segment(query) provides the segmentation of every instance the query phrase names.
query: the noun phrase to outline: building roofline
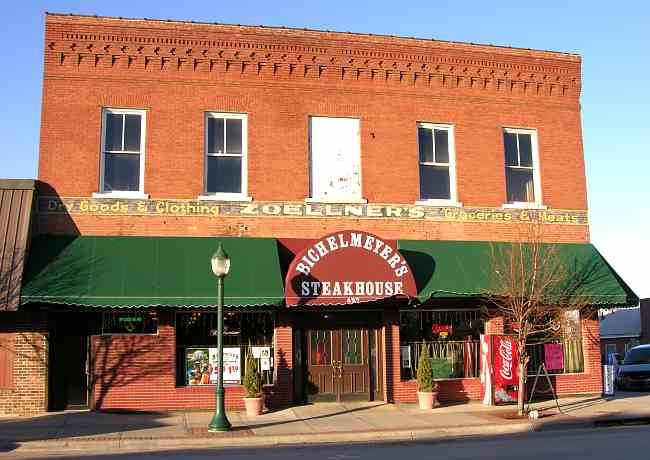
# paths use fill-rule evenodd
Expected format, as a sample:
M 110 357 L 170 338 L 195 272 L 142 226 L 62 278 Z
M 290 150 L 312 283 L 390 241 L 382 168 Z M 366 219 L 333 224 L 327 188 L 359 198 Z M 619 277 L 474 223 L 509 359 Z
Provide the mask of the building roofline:
M 634 338 L 638 338 L 642 335 L 640 334 L 613 334 L 609 335 L 601 335 L 600 338 L 603 339 L 613 339 Z
M 34 179 L 0 179 L 0 190 L 35 190 L 36 180 Z
M 338 35 L 342 38 L 351 36 L 399 40 L 415 44 L 434 43 L 451 46 L 468 46 L 485 49 L 501 50 L 508 50 L 519 52 L 537 53 L 542 57 L 564 58 L 580 61 L 581 57 L 578 53 L 508 46 L 506 45 L 486 44 L 448 40 L 420 38 L 416 37 L 358 32 L 347 32 L 330 30 L 280 26 L 254 25 L 201 21 L 145 18 L 135 18 L 114 16 L 51 12 L 46 11 L 45 16 L 50 17 L 87 19 L 126 22 L 146 22 L 170 25 L 175 24 L 190 26 L 203 26 L 234 27 L 251 30 L 302 32 L 317 34 L 329 34 Z

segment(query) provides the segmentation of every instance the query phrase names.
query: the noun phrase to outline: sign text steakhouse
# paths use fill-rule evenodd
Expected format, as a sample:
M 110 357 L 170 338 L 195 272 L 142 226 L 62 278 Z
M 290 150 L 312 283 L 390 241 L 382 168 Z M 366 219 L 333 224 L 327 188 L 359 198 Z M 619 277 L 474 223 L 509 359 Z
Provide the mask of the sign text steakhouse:
M 295 270 L 305 275 L 309 275 L 313 267 L 324 257 L 338 250 L 346 248 L 360 248 L 379 255 L 393 270 L 396 277 L 400 278 L 409 272 L 409 267 L 404 258 L 395 250 L 380 239 L 367 234 L 351 232 L 347 236 L 344 232 L 329 236 L 319 241 L 306 251 L 300 262 L 296 265 Z M 378 295 L 376 294 L 365 294 L 368 295 Z
M 336 297 L 370 297 L 374 296 L 383 297 L 387 297 L 395 295 L 403 295 L 403 282 L 397 281 L 332 281 L 301 281 L 301 296 L 306 297 L 331 296 Z

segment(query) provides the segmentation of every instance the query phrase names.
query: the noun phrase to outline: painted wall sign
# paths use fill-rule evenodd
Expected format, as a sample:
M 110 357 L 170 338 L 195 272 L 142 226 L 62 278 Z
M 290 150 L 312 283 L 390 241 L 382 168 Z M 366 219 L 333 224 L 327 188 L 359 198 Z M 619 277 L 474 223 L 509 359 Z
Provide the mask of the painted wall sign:
M 132 215 L 155 216 L 204 217 L 209 218 L 224 217 L 327 218 L 422 220 L 464 222 L 538 222 L 554 224 L 588 225 L 587 211 L 579 210 L 543 210 L 466 207 L 440 207 L 394 204 L 353 204 L 286 202 L 231 202 L 158 199 L 144 200 L 40 197 L 38 201 L 38 212 L 42 214 Z
M 296 255 L 288 270 L 285 283 L 286 300 L 287 306 L 313 305 L 351 304 L 393 297 L 416 297 L 417 289 L 410 266 L 392 242 L 362 231 L 341 231 L 323 237 Z

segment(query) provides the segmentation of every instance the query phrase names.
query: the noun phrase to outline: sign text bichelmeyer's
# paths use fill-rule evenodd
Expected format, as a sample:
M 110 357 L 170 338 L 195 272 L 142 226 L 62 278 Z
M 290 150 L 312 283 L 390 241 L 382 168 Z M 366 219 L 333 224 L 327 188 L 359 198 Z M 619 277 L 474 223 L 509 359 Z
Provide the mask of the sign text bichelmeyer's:
M 402 256 L 389 245 L 382 240 L 371 235 L 352 232 L 348 234 L 340 233 L 328 237 L 315 243 L 301 258 L 295 269 L 299 273 L 309 275 L 312 269 L 321 259 L 329 254 L 345 248 L 359 248 L 374 253 L 383 259 L 394 272 L 396 277 L 400 278 L 409 272 L 409 268 Z M 300 295 L 304 297 L 333 296 L 338 297 L 345 296 L 348 303 L 356 303 L 361 297 L 387 297 L 404 294 L 402 281 L 315 281 L 303 280 L 300 286 Z
M 288 305 L 358 303 L 362 302 L 395 297 L 412 297 L 418 294 L 410 266 L 393 243 L 363 231 L 347 230 L 326 235 L 306 247 L 294 257 L 288 272 L 285 289 Z

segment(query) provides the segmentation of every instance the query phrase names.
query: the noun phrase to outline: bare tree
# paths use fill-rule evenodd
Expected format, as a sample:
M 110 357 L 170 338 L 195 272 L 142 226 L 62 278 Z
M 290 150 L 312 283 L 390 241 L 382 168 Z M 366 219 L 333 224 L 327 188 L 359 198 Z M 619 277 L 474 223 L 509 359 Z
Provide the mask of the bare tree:
M 557 340 L 570 333 L 575 326 L 571 318 L 583 316 L 589 308 L 588 297 L 584 295 L 587 287 L 595 282 L 596 267 L 562 254 L 558 245 L 544 242 L 543 227 L 539 224 L 526 225 L 519 241 L 508 243 L 492 243 L 490 249 L 491 288 L 485 295 L 484 314 L 488 317 L 500 317 L 514 333 L 518 352 L 518 414 L 523 417 L 526 392 L 527 368 L 530 358 L 526 345 L 532 342 L 539 344 Z

